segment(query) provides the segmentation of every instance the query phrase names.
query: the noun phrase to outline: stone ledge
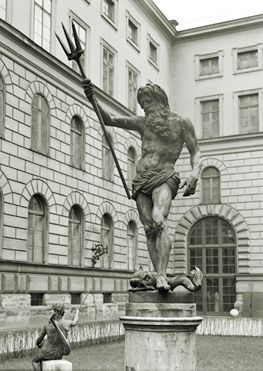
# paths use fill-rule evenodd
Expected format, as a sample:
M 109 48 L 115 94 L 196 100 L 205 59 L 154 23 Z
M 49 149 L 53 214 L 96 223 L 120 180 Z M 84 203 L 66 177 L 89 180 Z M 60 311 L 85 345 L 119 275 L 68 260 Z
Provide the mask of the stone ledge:
M 42 361 L 42 371 L 72 371 L 72 363 L 66 360 L 62 359 L 60 360 L 54 360 L 46 361 Z
M 130 291 L 129 294 L 129 302 L 132 303 L 195 303 L 195 294 L 192 293 L 187 291 L 167 292 L 162 292 L 155 290 L 157 291 Z
M 194 332 L 199 324 L 202 322 L 203 318 L 201 317 L 172 317 L 168 318 L 158 317 L 148 317 L 124 316 L 119 318 L 124 326 L 125 330 L 144 332 Z

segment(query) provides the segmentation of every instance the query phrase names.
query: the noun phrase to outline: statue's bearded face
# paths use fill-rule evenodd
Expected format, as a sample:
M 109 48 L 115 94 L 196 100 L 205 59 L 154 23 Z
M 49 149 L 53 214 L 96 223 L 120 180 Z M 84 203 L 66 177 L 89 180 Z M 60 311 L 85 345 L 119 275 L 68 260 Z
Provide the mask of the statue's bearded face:
M 152 107 L 160 107 L 164 108 L 169 109 L 169 105 L 167 96 L 164 90 L 157 85 L 155 84 L 146 84 L 146 86 L 145 87 L 141 87 L 138 89 L 137 98 L 138 102 L 144 110 L 147 115 L 148 111 L 152 109 Z
M 146 115 L 150 113 L 155 106 L 157 102 L 155 99 L 148 94 L 147 95 L 147 91 L 144 92 L 143 91 L 140 100 L 140 104 L 142 108 L 145 112 Z

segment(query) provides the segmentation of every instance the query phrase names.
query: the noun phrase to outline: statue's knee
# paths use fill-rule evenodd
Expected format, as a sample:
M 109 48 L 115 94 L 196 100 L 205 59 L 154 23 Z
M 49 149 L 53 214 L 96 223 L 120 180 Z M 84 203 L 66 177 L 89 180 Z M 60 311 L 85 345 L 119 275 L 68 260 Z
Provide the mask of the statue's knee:
M 146 236 L 146 237 L 151 239 L 156 237 L 156 230 L 153 226 L 147 225 L 145 225 L 144 228 Z

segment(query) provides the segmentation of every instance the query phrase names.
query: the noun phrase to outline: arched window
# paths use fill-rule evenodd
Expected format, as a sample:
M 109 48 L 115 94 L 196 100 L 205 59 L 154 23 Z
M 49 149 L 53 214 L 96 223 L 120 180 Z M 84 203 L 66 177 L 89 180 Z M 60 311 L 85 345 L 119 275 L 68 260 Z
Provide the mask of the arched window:
M 114 173 L 113 158 L 111 153 L 110 148 L 106 140 L 105 136 L 103 136 L 102 143 L 102 149 L 103 169 L 103 178 L 110 181 L 113 181 L 114 177 Z M 112 137 L 108 134 L 109 139 L 112 144 Z
M 135 222 L 134 221 L 130 221 L 128 224 L 127 229 L 127 250 L 128 266 L 128 270 L 133 270 L 135 269 L 137 250 L 137 227 Z
M 4 127 L 5 111 L 5 85 L 3 80 L 1 76 L 0 77 L 0 136 L 4 135 L 3 134 Z
M 190 270 L 197 266 L 202 270 L 204 277 L 201 290 L 197 292 L 197 310 L 207 314 L 221 314 L 228 313 L 233 307 L 236 297 L 236 240 L 234 231 L 231 225 L 226 221 L 217 217 L 206 217 L 195 223 L 190 232 L 189 237 L 189 257 L 188 261 Z
M 49 146 L 49 107 L 44 97 L 39 94 L 35 94 L 33 98 L 32 105 L 32 112 L 31 143 L 32 149 L 44 154 L 48 154 Z
M 45 262 L 45 254 L 47 242 L 47 206 L 45 200 L 39 195 L 34 195 L 31 199 L 29 203 L 28 216 L 28 260 L 34 262 L 42 263 Z
M 71 209 L 69 215 L 69 265 L 80 266 L 82 262 L 84 233 L 84 218 L 82 208 L 78 205 L 74 205 Z
M 128 187 L 131 188 L 132 188 L 132 182 L 136 175 L 136 162 L 137 158 L 135 149 L 132 147 L 131 146 L 128 150 L 128 168 L 127 175 Z
M 214 167 L 208 167 L 203 170 L 201 175 L 202 185 L 202 203 L 207 204 L 215 204 L 220 203 L 220 174 L 218 170 Z
M 71 121 L 71 162 L 72 166 L 73 166 L 80 169 L 83 168 L 84 162 L 84 152 L 85 154 L 84 147 L 84 126 L 82 121 L 78 116 L 74 116 Z
M 102 263 L 102 267 L 108 269 L 112 267 L 113 253 L 113 237 L 114 233 L 113 222 L 112 217 L 108 214 L 104 214 L 101 221 L 101 242 L 104 247 L 108 246 L 108 254 L 103 255 L 101 259 Z

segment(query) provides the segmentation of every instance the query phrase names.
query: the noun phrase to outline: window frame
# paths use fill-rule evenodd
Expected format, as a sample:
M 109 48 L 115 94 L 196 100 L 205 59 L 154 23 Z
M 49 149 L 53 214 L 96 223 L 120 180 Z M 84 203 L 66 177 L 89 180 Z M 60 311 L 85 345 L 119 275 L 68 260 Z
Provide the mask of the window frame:
M 127 99 L 126 97 L 127 105 L 128 109 L 135 114 L 137 113 L 138 106 L 137 97 L 137 92 L 140 85 L 140 74 L 139 70 L 134 67 L 131 63 L 127 62 L 126 63 L 126 70 L 127 86 Z M 136 91 L 133 91 L 133 97 L 132 95 L 133 101 L 134 104 L 135 102 L 135 107 L 131 108 L 129 106 L 129 96 L 130 98 L 129 91 L 129 71 L 130 71 L 135 75 L 137 76 L 137 82 Z
M 118 0 L 101 0 L 101 14 L 102 18 L 106 20 L 113 28 L 117 30 L 118 26 Z M 106 13 L 105 15 L 104 8 L 104 4 L 106 1 L 110 1 L 113 3 L 114 9 L 114 19 L 110 18 Z
M 261 44 L 250 45 L 250 46 L 234 48 L 232 49 L 233 63 L 233 74 L 240 74 L 249 72 L 258 71 L 262 70 L 263 65 L 262 64 L 262 53 L 263 43 L 259 43 Z M 238 55 L 241 53 L 249 52 L 251 51 L 257 51 L 258 60 L 258 64 L 259 65 L 246 68 L 241 68 L 243 69 L 238 68 Z
M 73 267 L 79 267 L 83 266 L 84 244 L 84 240 L 85 222 L 84 213 L 82 207 L 78 204 L 73 204 L 69 211 L 68 218 L 68 265 L 69 265 Z M 80 226 L 79 229 L 79 236 L 78 236 L 80 240 L 79 253 L 79 264 L 73 264 L 72 241 L 72 230 L 71 226 L 74 224 L 78 224 Z M 72 220 L 70 216 L 73 209 L 75 209 L 75 214 L 79 214 L 79 220 L 73 219 Z
M 28 212 L 27 216 L 28 220 L 27 231 L 27 260 L 36 264 L 40 264 L 47 263 L 48 238 L 48 222 L 49 218 L 48 207 L 47 201 L 45 199 L 41 194 L 37 193 L 33 195 L 32 195 L 29 201 L 28 206 Z M 34 260 L 34 251 L 35 245 L 30 246 L 30 250 L 29 247 L 29 239 L 31 239 L 30 230 L 30 214 L 33 215 L 43 215 L 41 222 L 43 232 L 42 253 L 42 262 Z M 43 214 L 37 211 L 30 209 L 30 203 L 33 198 L 36 198 L 38 203 L 40 203 L 43 210 Z M 31 228 L 32 230 L 35 228 Z
M 129 11 L 126 11 L 126 38 L 127 42 L 131 45 L 139 52 L 141 51 L 141 26 L 139 22 L 133 17 Z M 130 22 L 136 27 L 137 31 L 137 42 L 136 42 L 131 38 L 129 36 L 129 22 Z
M 238 260 L 237 241 L 237 237 L 234 229 L 230 222 L 220 217 L 216 216 L 205 216 L 200 219 L 194 223 L 190 230 L 188 235 L 187 252 L 187 257 L 188 273 L 193 267 L 191 264 L 191 249 L 196 250 L 201 249 L 202 253 L 201 256 L 202 266 L 199 266 L 203 273 L 204 277 L 202 285 L 202 289 L 197 293 L 197 297 L 201 297 L 202 301 L 203 311 L 198 310 L 198 298 L 197 301 L 197 310 L 203 314 L 210 315 L 225 315 L 229 313 L 229 311 L 223 311 L 223 278 L 231 278 L 235 279 L 238 273 Z M 206 293 L 207 288 L 206 283 L 207 279 L 212 279 L 214 278 L 218 278 L 219 288 L 220 292 L 219 293 L 219 299 L 220 299 L 218 312 L 212 311 L 207 311 L 207 304 L 205 300 L 207 296 Z M 205 220 L 213 218 L 217 220 L 218 239 L 217 243 L 213 244 L 209 243 L 205 241 L 206 236 L 205 235 L 206 227 L 204 227 Z M 235 261 L 234 268 L 234 273 L 223 272 L 224 263 L 223 265 L 223 248 L 233 248 L 234 252 L 234 257 Z M 206 262 L 208 248 L 213 251 L 216 249 L 218 250 L 218 272 L 207 272 L 207 260 Z M 197 223 L 201 223 L 201 244 L 190 244 L 191 235 Z M 230 243 L 223 241 L 223 235 L 221 232 L 225 222 L 229 227 L 233 233 L 234 242 Z M 237 293 L 235 284 L 235 286 L 235 296 Z
M 152 36 L 148 33 L 147 36 L 147 58 L 149 63 L 153 66 L 159 71 L 160 67 L 160 45 L 154 40 Z M 156 49 L 156 54 L 157 52 L 156 61 L 151 58 L 151 43 Z
M 75 12 L 70 11 L 69 16 L 69 29 L 71 34 L 72 34 L 72 22 L 74 22 L 79 26 L 85 30 L 85 39 L 84 52 L 81 57 L 81 61 L 84 71 L 87 71 L 89 67 L 88 59 L 88 55 L 91 55 L 88 51 L 89 41 L 89 32 L 90 28 L 87 23 L 86 23 L 74 13 Z M 76 73 L 80 74 L 79 68 L 76 63 L 77 62 L 71 61 L 70 63 L 71 67 Z M 76 67 L 75 69 L 74 64 L 74 62 Z M 73 39 L 73 34 L 72 36 Z
M 198 137 L 201 140 L 211 140 L 224 136 L 224 129 L 225 131 L 223 119 L 224 117 L 223 113 L 224 103 L 224 98 L 223 94 L 217 94 L 219 95 L 214 95 L 199 97 L 195 98 L 195 109 L 196 129 L 196 133 Z M 218 136 L 213 137 L 209 138 L 203 138 L 203 132 L 202 111 L 202 103 L 205 102 L 212 101 L 214 100 L 219 100 L 219 131 Z
M 195 69 L 195 80 L 202 80 L 220 77 L 224 76 L 223 75 L 223 56 L 224 58 L 223 50 L 218 50 L 218 51 L 210 53 L 203 54 L 199 54 L 195 55 L 194 59 Z M 218 72 L 216 73 L 207 74 L 207 75 L 200 74 L 201 68 L 201 61 L 207 59 L 212 59 L 214 58 L 218 58 Z
M 43 2 L 41 7 L 37 2 L 39 0 L 34 0 L 32 4 L 33 7 L 32 12 L 33 16 L 32 23 L 32 40 L 38 45 L 49 52 L 51 52 L 52 48 L 52 44 L 53 24 L 52 15 L 53 13 L 53 5 L 54 1 L 51 0 L 50 7 L 50 13 L 44 10 L 43 4 Z M 44 47 L 43 44 L 43 13 L 44 15 L 43 11 L 44 12 L 50 16 L 50 31 L 49 44 L 49 48 Z M 35 21 L 36 17 L 35 16 L 36 6 L 38 6 L 41 10 L 42 17 L 41 24 L 41 44 L 38 43 L 35 39 L 35 27 L 36 29 Z
M 263 90 L 262 88 L 260 89 L 253 89 L 249 90 L 237 91 L 233 93 L 233 97 L 234 117 L 234 130 L 236 134 L 241 135 L 254 135 L 262 131 L 263 131 L 263 114 L 262 116 L 263 108 Z M 240 118 L 239 107 L 239 97 L 242 96 L 248 95 L 252 95 L 254 94 L 258 94 L 258 115 L 259 121 L 258 130 L 257 132 L 247 133 L 240 134 L 240 123 L 239 116 Z
M 70 127 L 70 160 L 71 166 L 77 169 L 84 170 L 85 170 L 85 127 L 84 123 L 82 119 L 79 115 L 75 115 L 71 118 Z M 75 164 L 73 158 L 75 158 L 75 156 L 73 156 L 73 152 L 75 151 L 75 147 L 72 140 L 74 135 L 73 132 L 80 135 L 80 143 L 81 144 L 77 145 L 77 149 L 79 148 L 80 153 L 79 158 L 80 156 L 80 162 L 79 164 Z M 76 118 L 78 122 L 81 127 L 81 129 L 79 132 L 75 129 L 72 126 L 74 118 L 75 120 Z
M 114 222 L 112 217 L 110 213 L 107 212 L 102 215 L 101 222 L 101 228 L 100 239 L 101 243 L 104 247 L 108 246 L 108 253 L 106 258 L 105 254 L 104 254 L 101 259 L 101 268 L 104 269 L 109 269 L 109 270 L 113 269 L 113 265 L 114 261 L 113 262 L 114 254 L 114 250 L 113 252 L 114 244 Z M 109 231 L 110 237 L 110 245 L 105 245 L 104 236 L 103 231 L 105 230 Z M 108 219 L 110 225 L 109 228 L 106 228 L 104 222 L 105 219 Z
M 137 261 L 138 240 L 138 228 L 136 223 L 134 220 L 130 220 L 127 225 L 127 269 L 130 271 L 134 271 L 136 267 Z M 131 226 L 131 224 L 134 231 L 134 234 L 129 234 L 129 226 Z M 132 236 L 133 238 L 132 249 L 129 243 L 130 239 L 129 240 L 129 236 Z
M 3 8 L 1 8 L 0 9 L 2 9 L 2 10 L 4 14 L 4 18 L 1 18 L 5 21 L 8 21 L 8 2 L 7 0 L 3 0 L 5 1 L 5 7 Z M 1 16 L 1 12 L 0 14 Z M 10 4 L 10 1 L 9 2 Z
M 206 205 L 217 204 L 221 204 L 221 175 L 219 169 L 214 166 L 206 166 L 203 170 L 202 168 L 201 177 L 200 175 L 201 181 L 201 204 Z M 210 193 L 209 195 L 212 199 L 206 200 L 204 198 L 206 193 L 204 190 L 204 179 L 209 179 L 209 184 L 210 182 L 209 189 Z M 218 182 L 218 191 L 219 189 L 218 201 L 217 199 L 215 203 L 213 199 L 213 198 L 214 194 L 214 185 L 215 187 L 214 181 L 211 181 L 211 179 L 216 179 Z M 204 171 L 211 168 L 212 168 L 216 170 L 217 172 L 217 176 L 207 177 L 209 176 L 204 177 Z
M 50 119 L 51 115 L 50 112 L 50 108 L 48 100 L 42 94 L 38 93 L 34 94 L 34 95 L 32 99 L 31 108 L 31 150 L 42 154 L 43 155 L 49 156 L 50 144 Z M 40 135 L 42 131 L 42 127 L 43 123 L 42 124 L 43 117 L 42 115 L 43 111 L 39 109 L 39 107 L 34 106 L 33 103 L 34 99 L 37 95 L 38 96 L 46 103 L 48 111 L 46 115 L 48 127 L 46 131 L 47 135 L 46 140 L 46 148 L 42 152 L 41 147 L 42 142 L 41 139 L 42 135 Z M 33 137 L 33 109 L 38 109 L 41 113 L 41 124 L 37 123 L 37 139 Z M 38 127 L 41 126 L 40 128 Z
M 111 96 L 114 98 L 116 95 L 117 80 L 117 76 L 118 74 L 116 73 L 117 65 L 117 51 L 108 43 L 103 39 L 101 39 L 101 87 L 104 92 L 110 96 Z M 114 65 L 113 70 L 113 84 L 112 91 L 113 91 L 112 95 L 111 95 L 108 90 L 110 89 L 104 90 L 103 81 L 104 83 L 103 77 L 104 79 L 104 49 L 106 49 L 109 53 L 113 54 Z M 107 78 L 108 80 L 108 76 L 107 74 Z
M 102 178 L 106 181 L 113 183 L 114 181 L 114 160 L 109 146 L 105 135 L 103 135 L 101 144 L 102 146 Z M 108 137 L 114 149 L 114 144 L 112 135 L 107 130 Z M 110 168 L 111 167 L 112 170 L 109 177 L 106 177 L 106 168 Z M 110 166 L 109 167 L 108 165 L 110 160 Z M 106 163 L 106 159 L 108 159 L 107 161 Z

